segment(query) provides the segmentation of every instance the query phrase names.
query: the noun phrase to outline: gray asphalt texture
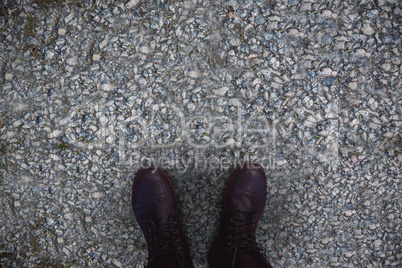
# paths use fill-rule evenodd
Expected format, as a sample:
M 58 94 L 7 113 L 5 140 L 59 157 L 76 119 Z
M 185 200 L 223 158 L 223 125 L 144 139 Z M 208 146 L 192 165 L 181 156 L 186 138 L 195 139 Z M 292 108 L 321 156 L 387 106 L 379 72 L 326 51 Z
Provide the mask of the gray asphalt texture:
M 142 267 L 147 256 L 146 245 L 131 208 L 131 186 L 135 173 L 140 167 L 152 164 L 160 165 L 171 178 L 177 194 L 179 209 L 195 266 L 207 267 L 206 256 L 220 225 L 224 187 L 231 172 L 243 160 L 253 160 L 263 165 L 268 177 L 268 201 L 257 231 L 258 243 L 274 267 L 401 267 L 402 144 L 401 139 L 402 111 L 401 52 L 402 8 L 398 0 L 326 1 L 299 0 L 277 1 L 207 1 L 139 0 L 95 1 L 3 0 L 0 4 L 0 267 Z

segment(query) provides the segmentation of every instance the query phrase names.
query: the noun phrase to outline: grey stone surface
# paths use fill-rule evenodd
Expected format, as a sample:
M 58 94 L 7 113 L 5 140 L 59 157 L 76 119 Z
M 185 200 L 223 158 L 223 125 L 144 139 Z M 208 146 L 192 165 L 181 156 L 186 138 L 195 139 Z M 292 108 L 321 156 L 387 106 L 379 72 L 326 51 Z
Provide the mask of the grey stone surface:
M 402 262 L 401 243 L 402 150 L 401 135 L 401 8 L 397 1 L 288 1 L 171 1 L 167 0 L 145 1 L 53 1 L 5 0 L 0 3 L 0 192 L 0 264 L 6 267 L 130 267 L 142 267 L 147 255 L 145 241 L 132 213 L 130 191 L 134 174 L 142 166 L 152 163 L 162 166 L 171 178 L 177 194 L 181 216 L 196 267 L 206 267 L 207 252 L 219 228 L 225 183 L 230 173 L 239 162 L 249 159 L 262 163 L 268 175 L 268 200 L 257 234 L 259 243 L 274 267 L 400 267 Z

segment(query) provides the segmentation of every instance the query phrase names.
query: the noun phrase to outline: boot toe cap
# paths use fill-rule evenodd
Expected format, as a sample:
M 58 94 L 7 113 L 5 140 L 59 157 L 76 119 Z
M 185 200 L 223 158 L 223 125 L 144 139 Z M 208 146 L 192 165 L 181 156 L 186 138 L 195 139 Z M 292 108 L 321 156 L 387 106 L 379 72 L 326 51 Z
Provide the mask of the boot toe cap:
M 225 192 L 225 199 L 226 207 L 241 211 L 248 211 L 261 214 L 264 208 L 267 196 L 267 185 L 266 176 L 263 168 L 259 164 L 252 162 L 245 162 L 234 171 L 229 180 Z
M 132 188 L 132 203 L 133 207 L 140 206 L 144 205 L 148 203 L 152 203 L 160 199 L 167 198 L 175 197 L 174 191 L 171 183 L 169 179 L 165 173 L 160 168 L 152 166 L 141 170 L 136 174 Z

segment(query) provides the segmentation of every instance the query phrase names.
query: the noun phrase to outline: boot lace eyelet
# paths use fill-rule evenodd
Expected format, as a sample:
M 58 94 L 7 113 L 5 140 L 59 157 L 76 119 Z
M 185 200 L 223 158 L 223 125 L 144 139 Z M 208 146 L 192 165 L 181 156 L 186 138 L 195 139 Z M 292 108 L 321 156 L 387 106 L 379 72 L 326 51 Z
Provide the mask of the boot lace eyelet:
M 176 234 L 179 234 L 179 231 L 177 230 L 176 229 L 174 233 Z
M 232 225 L 230 228 L 229 226 L 229 230 L 233 230 L 233 229 Z
M 176 247 L 179 249 L 177 250 L 181 250 L 181 246 Z
M 229 240 L 231 237 L 232 239 L 232 235 L 228 235 Z
M 180 239 L 178 238 L 177 237 L 176 242 L 180 242 Z
M 236 219 L 232 218 L 231 217 L 230 222 L 234 222 L 235 220 Z

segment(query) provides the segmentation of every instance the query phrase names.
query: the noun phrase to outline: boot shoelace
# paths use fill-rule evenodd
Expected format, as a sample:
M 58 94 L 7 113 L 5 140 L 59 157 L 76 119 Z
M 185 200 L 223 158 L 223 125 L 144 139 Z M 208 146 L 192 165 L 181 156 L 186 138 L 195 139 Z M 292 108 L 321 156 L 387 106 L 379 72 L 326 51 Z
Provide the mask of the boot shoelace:
M 150 252 L 148 262 L 149 263 L 157 256 L 179 256 L 178 260 L 179 260 L 181 267 L 184 267 L 184 260 L 180 238 L 179 237 L 178 224 L 175 220 L 162 225 L 156 226 L 151 220 L 151 226 L 148 227 L 148 229 L 150 240 Z
M 230 221 L 229 231 L 227 236 L 228 240 L 228 250 L 233 257 L 232 264 L 233 268 L 237 255 L 240 254 L 245 253 L 250 251 L 261 252 L 261 249 L 258 247 L 255 236 L 255 232 L 253 230 L 256 224 L 254 221 L 240 220 L 241 219 L 231 218 Z

